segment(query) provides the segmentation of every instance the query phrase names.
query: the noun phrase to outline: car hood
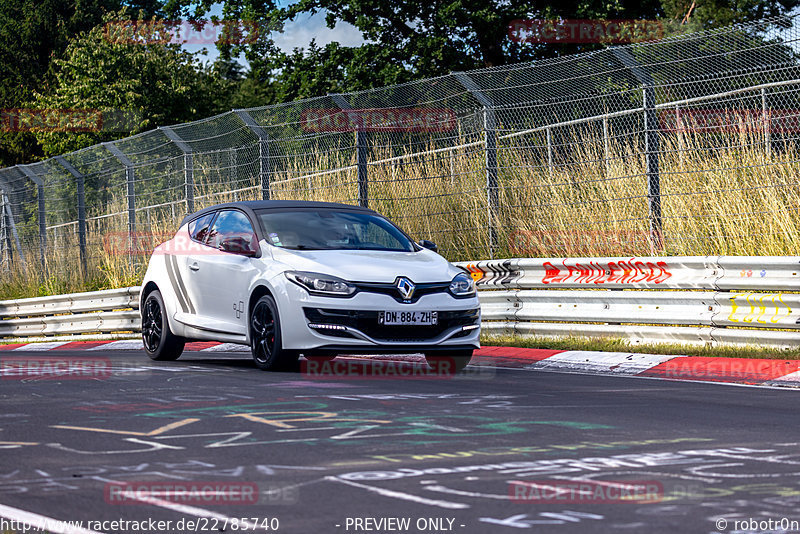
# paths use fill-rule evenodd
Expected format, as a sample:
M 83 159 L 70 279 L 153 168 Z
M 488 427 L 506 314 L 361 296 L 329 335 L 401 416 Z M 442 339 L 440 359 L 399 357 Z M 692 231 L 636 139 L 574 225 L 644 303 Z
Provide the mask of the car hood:
M 273 259 L 287 265 L 289 270 L 306 271 L 332 275 L 349 281 L 366 282 L 391 283 L 399 276 L 405 276 L 416 283 L 442 282 L 449 281 L 457 274 L 462 271 L 434 252 L 425 249 L 415 252 L 340 250 L 298 251 L 269 246 Z

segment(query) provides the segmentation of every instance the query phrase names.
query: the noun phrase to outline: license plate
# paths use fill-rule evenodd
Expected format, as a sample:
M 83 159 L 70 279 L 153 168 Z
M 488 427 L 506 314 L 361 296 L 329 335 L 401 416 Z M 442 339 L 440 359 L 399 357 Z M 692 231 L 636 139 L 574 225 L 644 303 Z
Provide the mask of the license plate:
M 436 311 L 384 311 L 379 313 L 379 323 L 385 325 L 436 325 L 438 320 L 438 315 Z

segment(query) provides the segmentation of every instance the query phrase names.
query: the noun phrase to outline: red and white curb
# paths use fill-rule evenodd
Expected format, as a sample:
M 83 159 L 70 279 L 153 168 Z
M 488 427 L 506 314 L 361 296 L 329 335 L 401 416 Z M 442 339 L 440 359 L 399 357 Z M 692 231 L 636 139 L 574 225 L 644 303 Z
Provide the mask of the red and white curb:
M 800 360 L 758 359 L 680 356 L 621 352 L 577 351 L 566 351 L 509 347 L 483 347 L 474 353 L 472 364 L 476 366 L 629 376 L 770 386 L 800 387 Z M 143 350 L 141 340 L 117 340 L 113 341 L 70 341 L 35 343 L 24 343 L 0 345 L 0 351 L 82 351 Z M 186 345 L 186 351 L 213 352 L 249 352 L 249 347 L 238 344 L 211 342 L 191 342 Z M 371 356 L 370 359 L 396 360 L 414 362 L 424 362 L 423 355 L 401 356 L 388 355 L 384 356 Z

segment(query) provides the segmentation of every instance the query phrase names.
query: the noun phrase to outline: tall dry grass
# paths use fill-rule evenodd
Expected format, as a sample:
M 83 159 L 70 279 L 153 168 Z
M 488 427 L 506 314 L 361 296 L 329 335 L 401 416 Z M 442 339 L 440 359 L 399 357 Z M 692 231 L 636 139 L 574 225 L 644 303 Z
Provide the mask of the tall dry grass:
M 687 132 L 661 135 L 659 156 L 663 241 L 652 239 L 645 160 L 639 138 L 621 136 L 611 143 L 607 159 L 603 141 L 597 135 L 575 132 L 560 139 L 550 166 L 542 140 L 531 135 L 501 142 L 498 154 L 499 210 L 490 214 L 482 146 L 446 150 L 435 155 L 374 163 L 392 156 L 387 148 L 374 148 L 369 156 L 369 207 L 389 216 L 414 237 L 437 241 L 443 254 L 452 260 L 488 258 L 491 244 L 495 257 L 527 256 L 734 255 L 791 255 L 800 253 L 800 185 L 797 178 L 800 167 L 800 152 L 792 142 L 774 146 L 768 157 L 760 132 L 705 134 Z M 135 285 L 142 279 L 148 254 L 129 255 L 108 244 L 108 237 L 127 233 L 126 198 L 117 198 L 111 206 L 118 215 L 88 222 L 88 270 L 82 272 L 75 226 L 49 231 L 45 270 L 41 269 L 36 245 L 27 249 L 27 269 L 17 264 L 0 279 L 0 299 Z M 354 153 L 328 152 L 295 158 L 271 177 L 271 197 L 356 203 L 358 192 Z M 257 176 L 252 173 L 243 190 L 233 193 L 221 172 L 197 158 L 195 209 L 227 201 L 257 199 L 262 196 Z M 137 212 L 137 232 L 164 235 L 174 232 L 187 207 L 181 203 Z M 494 239 L 489 235 L 490 220 L 495 228 Z M 349 167 L 332 173 L 318 171 Z

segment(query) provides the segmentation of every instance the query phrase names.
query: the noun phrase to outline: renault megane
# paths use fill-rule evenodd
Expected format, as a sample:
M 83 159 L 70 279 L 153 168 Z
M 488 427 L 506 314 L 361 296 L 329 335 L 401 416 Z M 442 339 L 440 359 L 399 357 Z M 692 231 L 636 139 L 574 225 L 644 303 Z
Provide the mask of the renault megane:
M 339 354 L 424 353 L 429 363 L 450 361 L 456 371 L 467 365 L 474 349 L 479 347 L 480 309 L 472 277 L 437 254 L 435 245 L 427 240 L 416 243 L 388 219 L 369 209 L 342 204 L 298 201 L 249 201 L 215 205 L 185 217 L 173 238 L 154 249 L 141 290 L 142 336 L 146 352 L 153 360 L 176 360 L 189 339 L 249 344 L 255 364 L 264 371 L 286 368 L 302 354 L 308 358 L 331 358 Z

